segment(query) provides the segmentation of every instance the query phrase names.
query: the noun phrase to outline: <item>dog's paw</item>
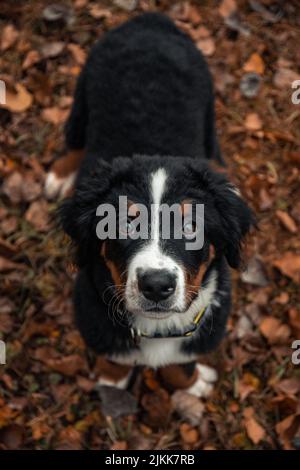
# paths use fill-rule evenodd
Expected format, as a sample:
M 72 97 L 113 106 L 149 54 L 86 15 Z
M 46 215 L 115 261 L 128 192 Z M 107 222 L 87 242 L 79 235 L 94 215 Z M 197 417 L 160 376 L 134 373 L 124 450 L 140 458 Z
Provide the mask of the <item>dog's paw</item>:
M 45 195 L 47 199 L 51 199 L 59 197 L 62 198 L 68 195 L 72 188 L 74 184 L 76 176 L 76 172 L 73 172 L 66 176 L 58 176 L 54 171 L 50 171 L 46 177 L 44 189 Z
M 216 370 L 208 366 L 200 364 L 196 364 L 196 368 L 198 375 L 197 379 L 194 384 L 189 387 L 186 391 L 190 394 L 199 397 L 206 397 L 212 392 L 214 384 L 217 380 L 218 376 Z
M 128 374 L 128 375 L 117 381 L 112 381 L 114 380 L 104 377 L 100 377 L 97 382 L 96 387 L 97 388 L 101 387 L 102 386 L 108 386 L 117 388 L 121 390 L 126 390 L 129 384 L 129 383 L 131 376 L 131 370 Z

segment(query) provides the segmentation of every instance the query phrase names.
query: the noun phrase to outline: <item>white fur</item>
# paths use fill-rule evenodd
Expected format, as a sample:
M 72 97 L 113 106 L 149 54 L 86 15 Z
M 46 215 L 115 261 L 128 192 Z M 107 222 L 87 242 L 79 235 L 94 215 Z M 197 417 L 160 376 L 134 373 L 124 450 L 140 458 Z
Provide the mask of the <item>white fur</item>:
M 212 368 L 205 365 L 197 364 L 196 367 L 198 371 L 198 377 L 195 383 L 190 387 L 186 391 L 190 394 L 199 397 L 207 397 L 211 393 L 213 389 L 213 385 L 217 380 L 218 376 L 216 370 Z
M 48 199 L 52 199 L 58 196 L 62 197 L 66 196 L 68 192 L 72 187 L 74 183 L 76 176 L 77 172 L 73 172 L 65 177 L 58 177 L 54 172 L 50 172 L 46 177 L 45 186 L 45 194 Z
M 127 375 L 127 376 L 118 381 L 113 381 L 109 379 L 104 377 L 100 377 L 97 382 L 97 387 L 104 386 L 110 386 L 115 387 L 121 390 L 123 390 L 127 389 L 132 372 L 130 371 Z

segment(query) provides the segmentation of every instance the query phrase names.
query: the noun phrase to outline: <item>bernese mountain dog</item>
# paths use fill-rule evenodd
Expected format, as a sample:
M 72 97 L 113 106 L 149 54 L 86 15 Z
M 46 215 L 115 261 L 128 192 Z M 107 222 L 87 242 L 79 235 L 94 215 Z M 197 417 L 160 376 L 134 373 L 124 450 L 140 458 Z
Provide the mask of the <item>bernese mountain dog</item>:
M 209 166 L 213 160 L 222 164 L 215 128 L 213 84 L 206 62 L 189 37 L 164 15 L 149 13 L 137 17 L 110 31 L 95 44 L 78 79 L 73 105 L 65 130 L 68 154 L 54 163 L 47 176 L 46 192 L 49 197 L 70 195 L 62 203 L 60 212 L 63 228 L 73 241 L 76 248 L 79 271 L 75 286 L 74 301 L 77 325 L 86 343 L 105 359 L 100 384 L 126 387 L 133 367 L 137 365 L 158 368 L 161 378 L 172 388 L 184 388 L 198 396 L 207 396 L 217 378 L 214 369 L 197 363 L 198 355 L 213 350 L 225 334 L 231 296 L 229 267 L 239 268 L 241 243 L 253 223 L 253 214 L 236 189 L 221 172 L 214 171 Z M 98 222 L 97 207 L 101 204 L 109 204 L 117 208 L 120 196 L 126 196 L 129 208 L 125 226 L 129 233 L 135 231 L 134 220 L 138 213 L 137 206 L 142 204 L 151 210 L 151 236 L 147 239 L 120 236 L 100 240 L 96 232 Z M 196 250 L 186 250 L 186 241 L 194 237 L 199 228 L 192 216 L 190 222 L 180 227 L 182 238 L 172 235 L 165 240 L 161 235 L 160 211 L 163 204 L 183 206 L 186 200 L 192 208 L 197 204 L 204 204 L 203 246 Z

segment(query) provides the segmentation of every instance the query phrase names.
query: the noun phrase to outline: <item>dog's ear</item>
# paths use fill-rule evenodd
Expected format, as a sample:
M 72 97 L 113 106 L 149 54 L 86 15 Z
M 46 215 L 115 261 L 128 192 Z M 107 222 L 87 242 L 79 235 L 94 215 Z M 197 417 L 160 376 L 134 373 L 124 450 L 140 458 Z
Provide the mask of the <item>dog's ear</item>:
M 193 169 L 193 174 L 197 173 L 197 186 L 199 193 L 199 201 L 204 201 L 204 227 L 205 235 L 214 246 L 216 251 L 216 256 L 225 256 L 229 264 L 233 268 L 238 268 L 241 261 L 241 245 L 244 238 L 248 233 L 251 227 L 255 225 L 255 218 L 253 213 L 241 196 L 239 192 L 228 180 L 224 175 L 211 170 L 205 165 L 200 165 L 193 162 L 191 165 Z
M 72 240 L 76 248 L 77 253 L 77 257 L 76 261 L 79 266 L 84 266 L 92 255 L 92 251 L 96 243 L 101 243 L 96 237 L 96 212 L 98 205 L 102 203 L 111 186 L 112 173 L 112 169 L 110 164 L 103 160 L 98 160 L 93 170 L 81 172 L 78 178 L 73 195 L 63 201 L 58 210 L 58 215 L 63 229 Z

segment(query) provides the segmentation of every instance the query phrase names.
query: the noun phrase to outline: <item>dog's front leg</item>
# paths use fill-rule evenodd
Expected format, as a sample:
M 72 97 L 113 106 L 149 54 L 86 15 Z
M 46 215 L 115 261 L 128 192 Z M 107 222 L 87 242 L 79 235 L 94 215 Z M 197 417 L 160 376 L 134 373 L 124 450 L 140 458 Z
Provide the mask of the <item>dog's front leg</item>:
M 124 390 L 128 387 L 130 379 L 132 374 L 133 368 L 130 366 L 118 364 L 107 359 L 102 356 L 98 358 L 97 363 L 99 367 L 100 376 L 97 383 L 97 386 L 109 386 Z
M 198 397 L 207 397 L 212 392 L 214 384 L 217 379 L 217 373 L 213 368 L 194 362 L 180 365 L 170 365 L 159 369 L 159 375 L 166 386 L 172 390 L 183 389 L 189 393 Z

